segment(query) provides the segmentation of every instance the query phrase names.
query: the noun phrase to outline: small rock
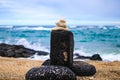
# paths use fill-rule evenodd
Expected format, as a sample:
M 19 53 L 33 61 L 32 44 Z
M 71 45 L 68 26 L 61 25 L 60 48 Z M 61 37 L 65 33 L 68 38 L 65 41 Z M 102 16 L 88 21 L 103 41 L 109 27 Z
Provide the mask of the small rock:
M 99 54 L 95 54 L 91 56 L 83 56 L 78 54 L 80 53 L 76 53 L 73 55 L 77 57 L 74 59 L 84 59 L 95 60 L 102 61 L 102 59 L 100 55 Z
M 93 60 L 97 60 L 102 61 L 102 59 L 99 54 L 95 54 L 89 59 Z

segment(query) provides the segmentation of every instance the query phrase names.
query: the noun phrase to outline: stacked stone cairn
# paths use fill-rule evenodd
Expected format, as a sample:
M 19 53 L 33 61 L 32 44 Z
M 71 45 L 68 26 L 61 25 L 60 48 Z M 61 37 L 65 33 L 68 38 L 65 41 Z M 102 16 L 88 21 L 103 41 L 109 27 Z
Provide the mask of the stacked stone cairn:
M 36 67 L 31 69 L 27 72 L 25 77 L 26 79 L 27 80 L 77 80 L 76 76 L 93 76 L 96 72 L 96 70 L 94 66 L 85 62 L 81 61 L 73 61 L 73 54 L 74 44 L 73 33 L 71 31 L 59 30 L 55 30 L 51 32 L 51 44 L 50 48 L 51 46 L 50 53 L 50 60 L 46 60 L 42 65 L 41 67 Z

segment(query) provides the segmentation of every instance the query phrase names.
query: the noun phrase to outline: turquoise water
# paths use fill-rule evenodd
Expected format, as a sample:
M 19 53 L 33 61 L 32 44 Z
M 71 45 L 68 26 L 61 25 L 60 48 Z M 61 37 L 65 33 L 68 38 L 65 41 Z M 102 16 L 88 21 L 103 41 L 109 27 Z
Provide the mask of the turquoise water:
M 79 53 L 81 55 L 90 56 L 97 53 L 101 55 L 103 59 L 108 60 L 120 60 L 120 26 L 91 26 L 87 25 L 89 26 L 69 26 L 70 30 L 71 31 L 72 31 L 74 35 L 74 39 L 75 43 L 74 53 Z M 0 43 L 6 43 L 11 44 L 24 45 L 26 47 L 37 50 L 48 51 L 49 53 L 50 49 L 50 38 L 51 28 L 55 27 L 53 26 L 19 26 L 11 26 L 1 25 L 0 28 Z

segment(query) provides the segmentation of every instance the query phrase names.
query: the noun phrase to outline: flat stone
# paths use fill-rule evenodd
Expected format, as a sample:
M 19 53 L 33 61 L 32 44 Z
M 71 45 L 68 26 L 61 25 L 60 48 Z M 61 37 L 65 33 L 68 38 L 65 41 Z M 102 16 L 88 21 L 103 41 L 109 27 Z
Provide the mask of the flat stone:
M 82 61 L 74 61 L 73 66 L 72 65 L 71 70 L 78 76 L 92 76 L 96 73 L 96 69 L 95 66 L 92 65 Z
M 75 76 L 74 72 L 72 72 L 69 68 L 61 66 L 52 66 L 48 65 L 50 66 L 42 66 L 39 68 L 33 68 L 28 71 L 26 75 L 26 80 L 76 80 L 76 76 Z

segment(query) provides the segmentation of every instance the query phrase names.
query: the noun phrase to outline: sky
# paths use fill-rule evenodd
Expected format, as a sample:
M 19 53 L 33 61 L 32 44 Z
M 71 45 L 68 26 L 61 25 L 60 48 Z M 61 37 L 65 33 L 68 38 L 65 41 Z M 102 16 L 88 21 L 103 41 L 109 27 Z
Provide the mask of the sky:
M 57 20 L 61 19 L 65 19 L 69 25 L 78 25 L 87 24 L 85 25 L 91 24 L 89 25 L 96 24 L 120 24 L 120 9 L 119 11 L 120 5 L 120 0 L 0 0 L 0 25 L 54 25 Z

